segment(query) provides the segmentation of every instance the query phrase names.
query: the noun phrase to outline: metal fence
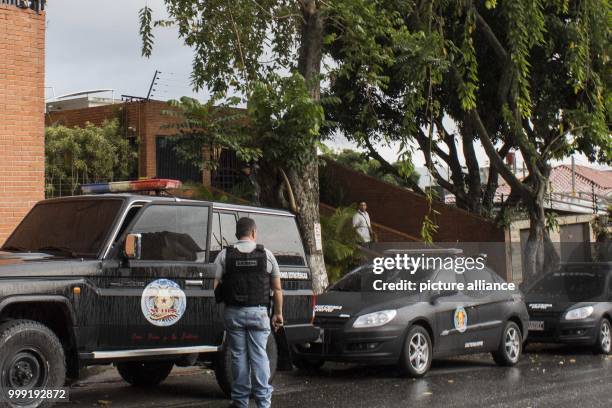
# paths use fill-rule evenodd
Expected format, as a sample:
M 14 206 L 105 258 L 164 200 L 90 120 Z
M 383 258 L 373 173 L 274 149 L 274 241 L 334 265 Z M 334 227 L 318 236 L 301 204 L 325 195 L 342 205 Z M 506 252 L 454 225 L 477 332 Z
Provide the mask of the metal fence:
M 46 0 L 0 0 L 0 4 L 4 4 L 11 5 L 21 8 L 26 9 L 31 9 L 37 12 L 43 11 L 45 7 Z

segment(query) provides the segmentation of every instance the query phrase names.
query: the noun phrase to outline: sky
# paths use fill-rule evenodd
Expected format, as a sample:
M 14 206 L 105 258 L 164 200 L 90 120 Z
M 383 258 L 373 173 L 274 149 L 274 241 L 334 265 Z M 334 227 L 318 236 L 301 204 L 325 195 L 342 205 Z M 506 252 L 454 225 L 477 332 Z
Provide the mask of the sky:
M 149 60 L 141 56 L 141 46 L 138 30 L 138 11 L 147 3 L 153 10 L 155 18 L 164 18 L 163 0 L 54 0 L 47 2 L 46 63 L 46 98 L 85 90 L 100 89 L 113 89 L 116 99 L 121 95 L 146 96 L 155 71 L 161 71 L 151 98 L 162 100 L 174 99 L 183 96 L 190 96 L 205 101 L 210 96 L 206 91 L 194 92 L 190 84 L 192 50 L 181 42 L 175 29 L 156 29 L 153 54 Z M 397 160 L 397 146 L 381 146 L 377 147 L 386 160 L 393 162 Z M 326 144 L 336 149 L 356 147 L 341 136 Z M 414 155 L 416 167 L 424 166 L 422 154 L 418 152 Z M 587 164 L 586 158 L 577 157 L 577 163 Z M 479 157 L 487 156 L 479 146 L 477 150 Z M 483 160 L 480 166 L 488 166 L 488 160 Z M 109 92 L 101 95 L 110 98 L 113 94 Z

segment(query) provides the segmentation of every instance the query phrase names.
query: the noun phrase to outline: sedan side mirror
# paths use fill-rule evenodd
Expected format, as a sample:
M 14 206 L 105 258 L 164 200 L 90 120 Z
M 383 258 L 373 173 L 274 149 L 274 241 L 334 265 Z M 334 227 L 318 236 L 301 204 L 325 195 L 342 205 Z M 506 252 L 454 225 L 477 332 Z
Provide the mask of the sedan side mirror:
M 141 256 L 141 248 L 142 234 L 128 234 L 126 237 L 124 247 L 124 253 L 128 259 L 134 259 L 138 260 Z

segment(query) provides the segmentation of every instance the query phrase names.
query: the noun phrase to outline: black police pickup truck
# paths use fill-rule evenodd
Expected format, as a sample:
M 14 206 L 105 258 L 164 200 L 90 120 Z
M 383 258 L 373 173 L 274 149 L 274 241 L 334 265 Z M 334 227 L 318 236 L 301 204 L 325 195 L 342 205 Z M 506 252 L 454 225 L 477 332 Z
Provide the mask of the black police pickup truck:
M 164 380 L 175 365 L 182 366 L 205 362 L 214 366 L 219 385 L 227 394 L 231 384 L 229 355 L 224 347 L 223 306 L 215 303 L 213 287 L 214 260 L 220 249 L 235 242 L 235 225 L 238 217 L 251 217 L 257 222 L 259 242 L 274 253 L 280 266 L 285 298 L 284 306 L 285 328 L 269 338 L 268 351 L 273 371 L 278 367 L 291 367 L 289 339 L 302 341 L 312 334 L 313 298 L 310 273 L 294 216 L 286 211 L 156 196 L 127 194 L 100 194 L 46 200 L 36 204 L 0 249 L 0 401 L 7 401 L 14 390 L 55 389 L 64 387 L 66 377 L 77 378 L 83 366 L 114 363 L 122 378 L 133 385 L 152 386 Z M 46 399 L 28 398 L 9 402 L 14 406 L 38 407 L 51 405 Z

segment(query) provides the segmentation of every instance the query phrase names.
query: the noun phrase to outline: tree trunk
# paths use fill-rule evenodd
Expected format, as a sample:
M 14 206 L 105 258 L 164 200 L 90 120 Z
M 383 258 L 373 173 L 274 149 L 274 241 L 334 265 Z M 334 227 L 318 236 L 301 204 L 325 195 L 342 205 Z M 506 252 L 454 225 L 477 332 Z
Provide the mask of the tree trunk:
M 304 243 L 309 265 L 311 269 L 314 293 L 320 293 L 328 286 L 328 279 L 324 261 L 321 242 L 316 235 L 316 231 L 320 232 L 318 161 L 314 160 L 300 168 L 295 168 L 286 172 L 298 206 L 297 218 Z M 323 36 L 323 20 L 315 0 L 305 0 L 303 4 L 302 12 L 304 19 L 301 31 L 301 37 L 299 51 L 298 70 L 305 79 L 312 98 L 317 101 L 320 99 L 320 76 Z M 316 150 L 314 144 L 311 149 Z
M 543 269 L 544 257 L 544 235 L 546 230 L 545 219 L 545 215 L 543 206 L 533 202 L 528 210 L 530 222 L 530 231 L 525 249 L 523 255 L 523 284 L 530 285 Z
M 546 250 L 545 240 L 549 239 L 546 227 L 546 217 L 544 205 L 544 200 L 548 178 L 546 174 L 541 177 L 532 176 L 533 185 L 535 193 L 531 199 L 526 203 L 530 221 L 530 231 L 524 255 L 523 270 L 523 283 L 528 285 L 544 271 L 545 261 L 545 248 Z

